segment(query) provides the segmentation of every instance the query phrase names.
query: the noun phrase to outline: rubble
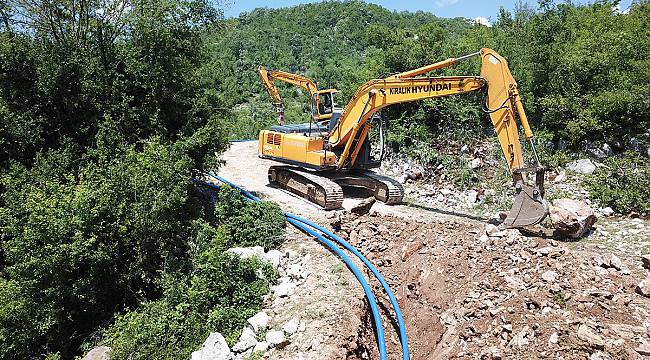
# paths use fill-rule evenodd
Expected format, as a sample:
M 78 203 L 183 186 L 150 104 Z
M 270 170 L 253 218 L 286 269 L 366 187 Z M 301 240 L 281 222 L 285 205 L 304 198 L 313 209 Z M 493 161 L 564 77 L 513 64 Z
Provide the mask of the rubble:
M 286 334 L 291 335 L 299 331 L 300 327 L 300 321 L 299 319 L 294 317 L 290 321 L 283 325 L 282 329 Z
M 582 340 L 588 343 L 588 345 L 594 348 L 603 349 L 605 345 L 605 341 L 603 337 L 595 332 L 595 331 L 585 324 L 580 324 L 577 330 L 577 337 Z
M 650 344 L 645 342 L 636 347 L 635 350 L 635 351 L 641 355 L 648 356 L 650 356 Z
M 650 297 L 650 275 L 649 277 L 643 280 L 637 285 L 635 289 L 636 293 L 637 293 L 645 297 Z
M 283 256 L 283 253 L 278 250 L 273 249 L 262 255 L 262 260 L 263 260 L 269 263 L 275 268 L 277 269 L 279 267 L 281 260 Z
M 232 351 L 237 353 L 245 351 L 252 348 L 256 345 L 257 341 L 256 335 L 254 331 L 249 327 L 244 327 L 241 335 L 238 342 L 232 347 Z
M 269 322 L 271 318 L 266 312 L 262 311 L 260 312 L 259 312 L 255 315 L 247 320 L 248 323 L 256 334 L 263 330 L 265 330 L 268 326 Z
M 229 248 L 226 252 L 230 254 L 236 255 L 244 259 L 247 259 L 255 256 L 261 259 L 264 255 L 264 248 L 260 246 L 255 246 L 253 247 L 243 247 Z
M 253 349 L 253 353 L 255 353 L 262 352 L 262 353 L 266 352 L 269 348 L 269 344 L 265 341 L 261 341 L 257 343 Z
M 278 279 L 279 284 L 270 287 L 275 296 L 280 297 L 284 297 L 291 296 L 294 292 L 296 287 L 296 283 L 292 282 L 289 277 L 283 277 Z
M 650 254 L 646 254 L 641 257 L 642 263 L 644 268 L 649 269 L 650 269 Z
M 606 216 L 612 216 L 614 214 L 614 210 L 610 207 L 605 207 L 600 210 L 603 215 Z
M 410 326 L 411 340 L 421 345 L 412 350 L 412 358 L 462 358 L 475 353 L 483 359 L 500 358 L 509 359 L 534 357 L 576 359 L 614 359 L 638 346 L 641 334 L 645 334 L 644 313 L 650 313 L 650 302 L 639 303 L 640 296 L 633 294 L 629 284 L 632 275 L 625 275 L 627 258 L 609 252 L 602 255 L 581 250 L 571 250 L 560 242 L 546 238 L 526 237 L 516 230 L 501 230 L 495 225 L 469 224 L 452 220 L 394 218 L 380 215 L 360 217 L 342 216 L 342 237 L 355 232 L 374 241 L 360 241 L 361 237 L 347 237 L 373 262 L 379 265 L 383 275 L 392 283 L 406 319 L 417 318 Z M 426 338 L 441 338 L 437 345 L 427 346 Z M 364 341 L 371 341 L 374 335 L 371 330 L 366 330 Z M 633 310 L 640 305 L 644 311 Z M 380 224 L 385 231 L 379 232 Z
M 106 346 L 97 346 L 90 350 L 81 360 L 109 360 L 110 358 L 110 353 L 112 349 L 110 347 Z
M 269 347 L 273 348 L 276 347 L 280 348 L 285 346 L 290 343 L 289 342 L 286 338 L 284 332 L 280 330 L 277 330 L 273 331 L 269 331 L 266 335 L 265 340 Z
M 376 200 L 374 197 L 369 197 L 360 202 L 352 208 L 350 209 L 350 213 L 351 212 L 358 215 L 363 215 L 369 213 L 371 208 L 374 204 Z

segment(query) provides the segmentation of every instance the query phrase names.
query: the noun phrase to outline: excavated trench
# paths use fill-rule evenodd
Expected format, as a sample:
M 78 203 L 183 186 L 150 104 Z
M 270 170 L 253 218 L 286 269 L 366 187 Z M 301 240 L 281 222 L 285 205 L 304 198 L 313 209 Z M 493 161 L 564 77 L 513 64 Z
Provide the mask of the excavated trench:
M 484 224 L 450 220 L 424 220 L 377 215 L 356 216 L 347 214 L 333 224 L 338 234 L 360 249 L 379 269 L 395 292 L 406 322 L 411 359 L 446 359 L 450 358 L 489 359 L 507 358 L 518 359 L 556 358 L 573 359 L 587 359 L 592 354 L 603 354 L 602 359 L 637 359 L 640 355 L 634 350 L 645 337 L 643 322 L 650 311 L 649 299 L 634 293 L 634 286 L 643 276 L 643 270 L 632 267 L 629 272 L 593 266 L 593 253 L 570 250 L 565 243 L 537 237 L 526 237 L 516 230 L 503 231 L 491 237 L 484 235 Z M 379 359 L 368 305 L 353 310 L 362 319 L 359 328 L 348 329 L 350 341 L 345 346 L 348 359 Z M 394 318 L 384 315 L 390 359 L 402 359 Z M 378 296 L 383 314 L 391 314 L 388 299 Z M 379 285 L 375 284 L 375 294 L 382 294 Z

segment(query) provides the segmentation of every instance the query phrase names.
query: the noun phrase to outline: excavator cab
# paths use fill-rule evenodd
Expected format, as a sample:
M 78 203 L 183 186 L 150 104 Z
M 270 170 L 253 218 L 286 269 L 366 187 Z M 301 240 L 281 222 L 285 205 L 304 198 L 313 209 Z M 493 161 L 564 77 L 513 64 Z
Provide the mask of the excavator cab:
M 317 122 L 327 120 L 331 118 L 335 108 L 334 96 L 338 91 L 335 89 L 329 89 L 317 91 L 312 94 L 311 102 L 310 102 L 313 120 Z

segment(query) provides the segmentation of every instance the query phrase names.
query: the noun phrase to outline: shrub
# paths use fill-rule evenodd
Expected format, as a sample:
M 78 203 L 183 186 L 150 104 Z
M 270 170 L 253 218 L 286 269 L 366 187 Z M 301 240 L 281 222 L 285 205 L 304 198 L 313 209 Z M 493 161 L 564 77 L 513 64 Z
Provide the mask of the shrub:
M 650 213 L 650 172 L 650 161 L 632 153 L 628 153 L 622 156 L 607 158 L 604 163 L 607 167 L 600 167 L 589 177 L 585 180 L 586 186 L 592 198 L 597 200 L 603 206 L 611 206 L 616 212 L 627 213 L 633 211 Z
M 189 358 L 192 351 L 197 350 L 211 331 L 220 331 L 232 345 L 239 335 L 240 330 L 248 318 L 260 310 L 262 305 L 262 295 L 268 292 L 269 283 L 275 276 L 273 270 L 267 265 L 255 260 L 242 260 L 235 256 L 225 254 L 217 246 L 203 252 L 194 259 L 194 267 L 190 279 L 175 279 L 168 290 L 168 296 L 160 300 L 146 303 L 137 309 L 118 316 L 113 324 L 104 333 L 104 342 L 112 347 L 111 359 L 166 359 Z
M 284 227 L 284 215 L 277 205 L 269 203 L 251 203 L 244 200 L 237 190 L 224 186 L 219 192 L 215 212 L 217 222 L 215 227 L 202 220 L 195 222 L 196 235 L 189 241 L 187 256 L 179 260 L 187 262 L 186 272 L 175 268 L 164 274 L 161 282 L 164 295 L 158 300 L 145 303 L 140 307 L 118 316 L 113 324 L 106 329 L 103 342 L 111 346 L 113 350 L 111 356 L 115 359 L 165 359 L 188 358 L 212 331 L 220 331 L 231 345 L 236 341 L 246 320 L 260 310 L 262 305 L 262 296 L 268 292 L 270 283 L 278 276 L 275 270 L 269 265 L 255 258 L 243 260 L 224 251 L 233 246 L 256 246 L 274 247 L 280 244 Z
M 220 190 L 217 203 L 215 207 L 215 216 L 217 223 L 222 225 L 226 229 L 229 234 L 229 240 L 228 247 L 239 246 L 247 247 L 250 246 L 262 246 L 266 249 L 273 248 L 279 246 L 283 239 L 284 223 L 284 214 L 278 205 L 268 202 L 264 202 L 254 203 L 245 201 L 241 196 L 238 191 L 227 186 Z

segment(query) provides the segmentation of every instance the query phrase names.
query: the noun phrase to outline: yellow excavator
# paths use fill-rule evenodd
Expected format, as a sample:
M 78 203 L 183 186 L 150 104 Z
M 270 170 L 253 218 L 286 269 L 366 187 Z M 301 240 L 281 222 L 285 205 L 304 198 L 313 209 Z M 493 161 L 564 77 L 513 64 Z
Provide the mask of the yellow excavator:
M 484 94 L 482 109 L 489 114 L 511 174 L 516 194 L 512 209 L 503 224 L 508 227 L 521 227 L 539 223 L 548 215 L 548 203 L 543 199 L 545 168 L 540 165 L 533 141 L 533 133 L 529 125 L 516 84 L 505 59 L 493 50 L 485 48 L 477 52 L 457 58 L 453 58 L 380 79 L 368 81 L 358 89 L 344 109 L 334 109 L 326 126 L 315 121 L 305 124 L 277 125 L 268 130 L 262 130 L 259 135 L 259 156 L 287 164 L 269 167 L 268 175 L 270 183 L 299 195 L 328 209 L 340 208 L 343 200 L 343 187 L 361 188 L 375 196 L 377 200 L 390 204 L 401 203 L 404 192 L 402 186 L 397 181 L 368 170 L 380 166 L 382 159 L 375 159 L 371 154 L 368 136 L 376 112 L 384 107 L 395 104 L 467 93 L 482 90 Z M 478 56 L 482 63 L 480 76 L 445 76 L 441 77 L 425 76 L 431 71 L 452 66 L 460 62 Z M 525 166 L 517 119 L 530 145 L 535 163 L 533 167 Z M 320 114 L 316 100 L 320 95 L 311 97 L 312 119 L 317 119 Z M 530 186 L 527 182 L 527 173 L 535 174 L 535 184 Z M 332 100 L 335 90 L 331 90 Z
M 260 79 L 270 98 L 276 110 L 278 125 L 285 125 L 284 109 L 285 109 L 280 93 L 275 85 L 275 80 L 279 80 L 304 89 L 308 92 L 310 103 L 314 105 L 315 109 L 315 113 L 312 117 L 314 121 L 320 122 L 329 120 L 335 110 L 334 105 L 334 94 L 339 92 L 335 89 L 318 90 L 315 82 L 304 76 L 278 70 L 270 70 L 264 66 L 258 66 L 258 72 Z

